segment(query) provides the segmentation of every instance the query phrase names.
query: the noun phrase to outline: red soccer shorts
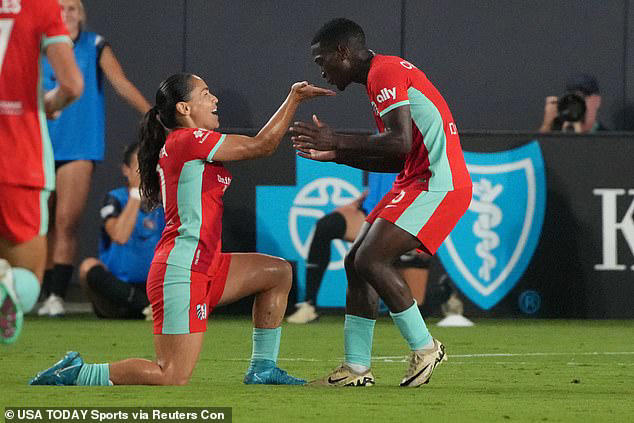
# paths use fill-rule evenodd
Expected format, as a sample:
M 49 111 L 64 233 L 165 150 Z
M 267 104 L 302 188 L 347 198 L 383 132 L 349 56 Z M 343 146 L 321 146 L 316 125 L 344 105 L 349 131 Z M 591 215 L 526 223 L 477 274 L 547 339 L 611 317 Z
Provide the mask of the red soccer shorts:
M 50 195 L 50 191 L 42 189 L 4 184 L 0 184 L 0 237 L 15 244 L 20 244 L 28 241 L 39 235 L 46 235 L 48 228 L 48 199 Z
M 413 235 L 421 241 L 423 251 L 433 255 L 469 207 L 472 195 L 472 187 L 462 188 L 452 191 L 424 191 L 418 187 L 410 185 L 399 191 L 389 191 L 367 217 L 365 221 L 372 223 L 378 218 L 386 219 Z
M 147 292 L 153 314 L 153 334 L 186 334 L 206 331 L 208 317 L 221 298 L 227 279 L 232 254 L 223 254 L 220 258 L 219 263 L 213 271 L 213 276 L 197 272 L 178 266 L 155 263 L 151 265 L 147 281 Z

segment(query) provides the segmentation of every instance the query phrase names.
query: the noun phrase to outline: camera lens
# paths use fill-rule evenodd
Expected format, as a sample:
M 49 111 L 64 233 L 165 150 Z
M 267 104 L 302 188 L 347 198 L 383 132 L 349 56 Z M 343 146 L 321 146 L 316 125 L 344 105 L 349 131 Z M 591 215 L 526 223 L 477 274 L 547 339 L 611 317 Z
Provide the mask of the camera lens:
M 563 122 L 578 122 L 584 119 L 586 111 L 586 104 L 583 97 L 575 93 L 568 93 L 559 99 L 558 104 L 559 119 Z

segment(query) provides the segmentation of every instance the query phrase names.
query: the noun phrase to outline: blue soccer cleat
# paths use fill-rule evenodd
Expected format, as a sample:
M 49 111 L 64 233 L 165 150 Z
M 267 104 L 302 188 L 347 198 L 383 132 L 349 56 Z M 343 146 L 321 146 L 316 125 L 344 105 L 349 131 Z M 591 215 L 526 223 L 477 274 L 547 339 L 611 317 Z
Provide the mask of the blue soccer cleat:
M 23 311 L 16 294 L 10 264 L 5 260 L 0 258 L 0 343 L 9 344 L 15 342 L 19 336 L 21 332 L 23 324 Z
M 244 384 L 255 384 L 278 385 L 306 385 L 306 380 L 297 378 L 290 375 L 285 371 L 277 367 L 273 367 L 265 370 L 257 371 L 249 370 L 243 380 Z
M 80 370 L 84 363 L 78 352 L 74 352 L 70 351 L 62 359 L 49 368 L 40 372 L 33 378 L 29 381 L 29 385 L 52 385 L 61 386 L 76 385 L 77 378 Z

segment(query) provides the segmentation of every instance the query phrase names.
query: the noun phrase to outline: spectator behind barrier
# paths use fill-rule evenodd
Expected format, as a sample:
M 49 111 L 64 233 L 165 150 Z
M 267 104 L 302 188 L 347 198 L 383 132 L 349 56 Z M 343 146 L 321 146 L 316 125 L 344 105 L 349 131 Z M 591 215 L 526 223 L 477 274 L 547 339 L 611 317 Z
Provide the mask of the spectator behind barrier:
M 84 260 L 80 267 L 80 283 L 90 299 L 97 316 L 107 318 L 142 318 L 144 314 L 151 317 L 146 290 L 146 280 L 155 247 L 165 226 L 163 209 L 159 207 L 149 212 L 141 211 L 141 200 L 139 191 L 140 177 L 138 170 L 138 144 L 134 143 L 125 149 L 122 171 L 128 182 L 127 186 L 110 191 L 107 195 L 100 213 L 103 220 L 99 250 L 99 259 L 90 257 Z
M 81 0 L 59 0 L 64 23 L 74 42 L 73 51 L 85 80 L 85 90 L 80 99 L 59 115 L 57 119 L 47 121 L 53 148 L 57 186 L 49 204 L 51 219 L 50 235 L 48 244 L 49 256 L 42 290 L 47 299 L 38 311 L 38 315 L 55 316 L 63 315 L 65 311 L 63 301 L 74 271 L 73 264 L 76 256 L 78 228 L 88 196 L 95 164 L 104 159 L 105 141 L 105 117 L 104 80 L 108 80 L 118 95 L 140 113 L 145 114 L 150 106 L 143 96 L 126 76 L 109 43 L 101 35 L 85 30 L 86 14 Z M 45 91 L 54 89 L 59 84 L 48 61 L 44 60 L 42 64 L 42 83 Z
M 326 270 L 330 262 L 331 250 L 331 242 L 337 238 L 352 243 L 357 236 L 366 217 L 376 206 L 382 198 L 392 187 L 396 174 L 368 172 L 368 191 L 350 203 L 339 208 L 319 219 L 316 224 L 314 234 L 310 244 L 306 267 L 306 296 L 304 301 L 296 304 L 297 310 L 287 318 L 288 323 L 302 324 L 316 321 L 319 316 L 317 312 L 317 296 Z M 454 292 L 448 278 L 443 278 L 442 283 L 428 284 L 428 268 L 431 257 L 424 253 L 413 250 L 397 259 L 397 269 L 409 287 L 416 302 L 420 307 L 426 299 L 426 292 L 431 289 L 432 302 L 445 303 Z M 442 291 L 444 295 L 437 295 Z M 456 301 L 460 301 L 455 295 Z
M 598 121 L 598 113 L 601 103 L 601 96 L 597 80 L 593 75 L 582 73 L 570 78 L 566 84 L 566 91 L 561 97 L 551 96 L 546 97 L 543 121 L 539 132 L 546 133 L 554 131 L 581 133 L 589 133 L 608 129 Z

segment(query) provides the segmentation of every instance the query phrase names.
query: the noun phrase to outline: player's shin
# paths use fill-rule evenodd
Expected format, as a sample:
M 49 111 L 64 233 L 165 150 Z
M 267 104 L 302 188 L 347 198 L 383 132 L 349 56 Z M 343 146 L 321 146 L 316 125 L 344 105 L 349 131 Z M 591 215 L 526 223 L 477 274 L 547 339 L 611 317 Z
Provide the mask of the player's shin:
M 368 370 L 371 365 L 371 353 L 375 320 L 348 314 L 346 313 L 344 325 L 344 363 L 348 365 L 351 369 L 360 374 Z
M 93 386 L 107 386 L 112 385 L 109 378 L 110 375 L 108 362 L 101 364 L 84 364 L 81 368 L 77 377 L 76 385 Z
M 252 355 L 249 370 L 247 371 L 260 371 L 275 367 L 279 351 L 281 336 L 281 326 L 273 329 L 253 328 L 253 336 Z
M 281 334 L 281 326 L 273 329 L 254 328 L 253 333 L 253 351 L 250 366 L 245 375 L 243 382 L 247 384 L 288 385 L 304 385 L 307 381 L 292 376 L 283 370 L 279 369 L 276 365 L 279 350 Z
M 427 328 L 415 301 L 414 301 L 411 307 L 399 313 L 394 313 L 390 312 L 390 314 L 403 337 L 404 337 L 412 351 L 419 350 L 433 345 L 433 339 Z

